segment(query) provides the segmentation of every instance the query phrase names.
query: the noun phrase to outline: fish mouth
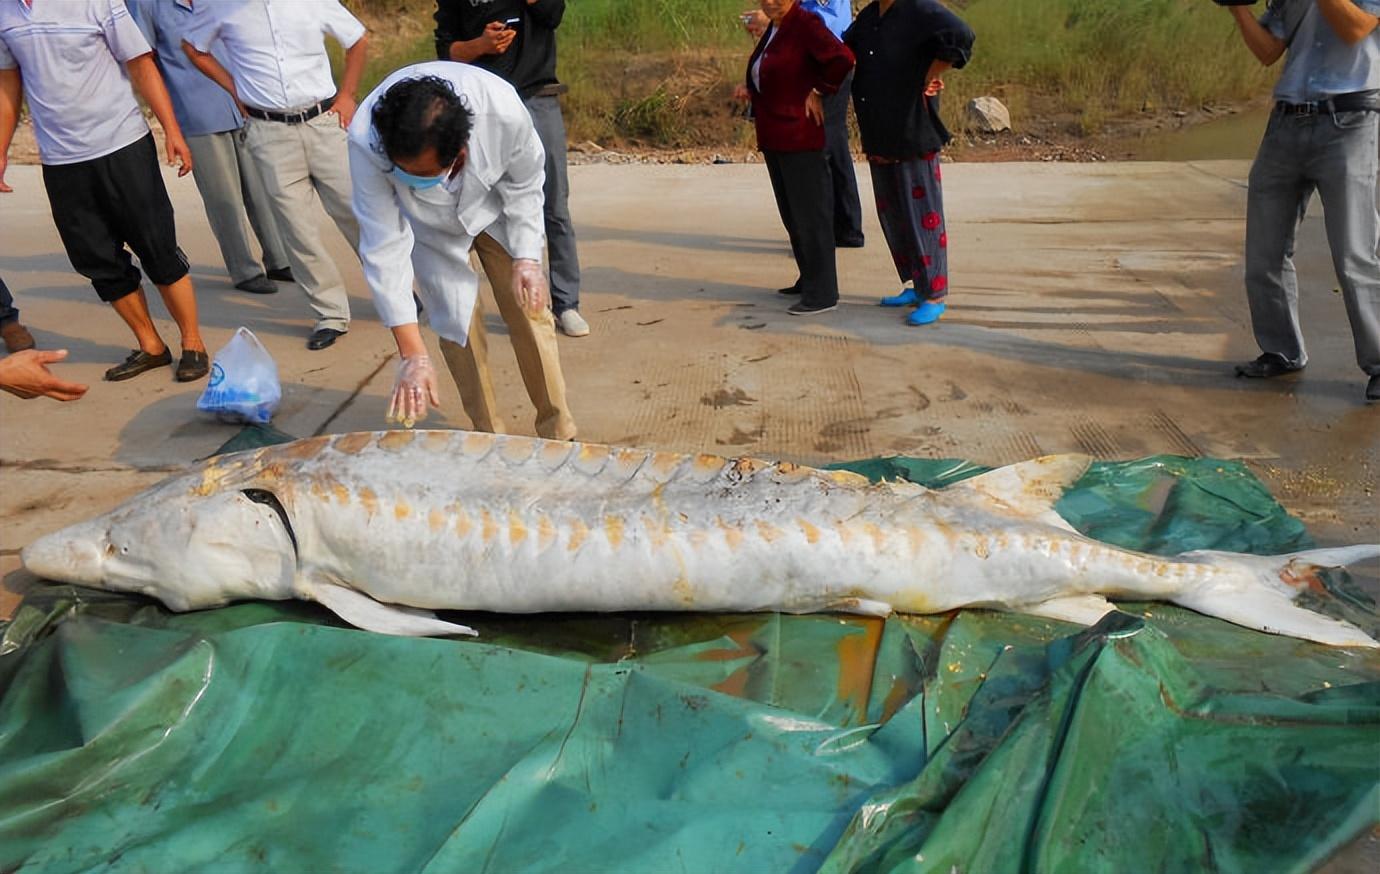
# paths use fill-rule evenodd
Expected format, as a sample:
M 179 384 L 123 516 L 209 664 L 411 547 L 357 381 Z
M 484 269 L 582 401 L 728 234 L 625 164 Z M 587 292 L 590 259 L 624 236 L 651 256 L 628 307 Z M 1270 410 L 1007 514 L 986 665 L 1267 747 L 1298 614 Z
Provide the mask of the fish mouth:
M 98 587 L 102 582 L 106 539 L 106 527 L 95 520 L 72 526 L 39 538 L 21 550 L 21 561 L 27 570 L 39 577 L 55 581 Z

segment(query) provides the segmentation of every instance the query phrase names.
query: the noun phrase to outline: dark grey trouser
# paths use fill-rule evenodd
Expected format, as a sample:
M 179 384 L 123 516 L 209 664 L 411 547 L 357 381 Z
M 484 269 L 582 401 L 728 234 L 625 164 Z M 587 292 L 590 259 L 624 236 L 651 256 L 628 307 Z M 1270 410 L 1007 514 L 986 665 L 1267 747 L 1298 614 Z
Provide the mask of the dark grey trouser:
M 557 96 L 534 96 L 525 101 L 545 153 L 544 218 L 547 241 L 552 309 L 556 316 L 568 309 L 579 309 L 580 271 L 575 235 L 568 208 L 568 184 L 566 132 Z
M 240 145 L 237 131 L 186 137 L 194 162 L 193 176 L 204 205 L 206 215 L 232 281 L 238 283 L 263 275 L 266 271 L 288 267 L 289 263 L 261 178 L 246 149 Z M 254 254 L 249 234 L 250 226 L 263 251 L 262 261 Z
M 853 75 L 851 71 L 837 92 L 823 98 L 826 149 L 833 183 L 833 228 L 836 242 L 862 239 L 862 212 L 852 156 L 849 146 L 847 116 Z
M 800 290 L 802 303 L 811 306 L 833 305 L 838 301 L 836 254 L 832 228 L 832 181 L 825 156 L 821 151 L 789 152 L 762 151 L 780 215 L 787 232 L 799 275 L 795 284 Z
M 0 278 L 0 324 L 18 320 L 19 312 L 17 308 L 13 305 L 13 299 L 10 291 L 2 278 Z
M 1246 244 L 1246 285 L 1255 337 L 1262 351 L 1277 354 L 1296 366 L 1304 366 L 1307 356 L 1298 318 L 1298 284 L 1293 259 L 1296 231 L 1315 189 L 1322 200 L 1327 238 L 1353 334 L 1357 363 L 1369 375 L 1380 374 L 1380 217 L 1376 204 L 1377 168 L 1380 163 L 1380 113 L 1356 111 L 1305 115 L 1272 113 L 1249 179 Z

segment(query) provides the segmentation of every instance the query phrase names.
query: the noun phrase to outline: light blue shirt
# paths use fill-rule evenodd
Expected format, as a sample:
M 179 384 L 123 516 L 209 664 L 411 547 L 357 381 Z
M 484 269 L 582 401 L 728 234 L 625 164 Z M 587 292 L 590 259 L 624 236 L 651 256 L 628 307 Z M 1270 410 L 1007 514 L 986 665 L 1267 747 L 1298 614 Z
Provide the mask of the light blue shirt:
M 841 40 L 844 32 L 852 22 L 851 0 L 800 0 L 799 4 L 801 8 L 818 16 L 832 33 Z
M 182 38 L 193 17 L 192 3 L 188 0 L 126 0 L 131 15 L 156 53 L 156 60 L 172 99 L 175 114 L 185 136 L 200 136 L 236 130 L 242 126 L 243 121 L 231 95 L 195 67 L 182 48 Z
M 1275 99 L 1292 103 L 1318 102 L 1340 94 L 1380 89 L 1380 27 L 1373 31 L 1356 45 L 1348 45 L 1338 36 L 1318 9 L 1316 0 L 1274 0 L 1259 20 L 1262 26 L 1287 44 L 1283 71 L 1274 91 Z M 1356 6 L 1371 15 L 1380 17 L 1380 0 L 1353 0 Z

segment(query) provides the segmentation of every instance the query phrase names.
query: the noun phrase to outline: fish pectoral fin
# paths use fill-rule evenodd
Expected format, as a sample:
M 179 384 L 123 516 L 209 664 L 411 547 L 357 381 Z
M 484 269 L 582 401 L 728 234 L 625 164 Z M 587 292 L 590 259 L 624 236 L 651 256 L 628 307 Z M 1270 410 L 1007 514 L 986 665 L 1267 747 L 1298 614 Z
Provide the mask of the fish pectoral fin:
M 305 589 L 309 596 L 355 627 L 379 633 L 401 636 L 478 635 L 477 631 L 468 627 L 443 621 L 429 611 L 384 604 L 358 591 L 333 583 L 313 581 Z
M 891 604 L 869 599 L 854 597 L 848 597 L 830 603 L 828 609 L 832 611 L 885 618 L 891 615 L 893 609 Z
M 1077 454 L 1047 456 L 1003 467 L 952 485 L 942 491 L 946 494 L 973 497 L 996 503 L 1020 515 L 1037 519 L 1053 526 L 1072 531 L 1072 526 L 1054 511 L 1054 505 L 1067 489 L 1081 478 L 1092 462 L 1089 456 Z
M 1008 608 L 1011 612 L 1019 612 L 1041 617 L 1091 626 L 1099 621 L 1108 613 L 1117 609 L 1101 595 L 1090 594 L 1050 599 L 1041 603 L 1015 606 Z

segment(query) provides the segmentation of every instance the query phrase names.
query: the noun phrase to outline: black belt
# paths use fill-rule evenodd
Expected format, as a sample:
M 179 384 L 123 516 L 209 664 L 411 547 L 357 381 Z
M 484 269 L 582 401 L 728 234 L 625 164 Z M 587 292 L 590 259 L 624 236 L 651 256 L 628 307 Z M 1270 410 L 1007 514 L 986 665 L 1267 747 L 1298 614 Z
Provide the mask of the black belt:
M 1304 103 L 1290 103 L 1283 101 L 1277 101 L 1274 107 L 1276 112 L 1295 115 L 1331 114 L 1335 112 L 1358 111 L 1371 111 L 1380 112 L 1380 91 L 1364 91 L 1338 95 L 1324 100 Z
M 337 98 L 333 96 L 298 112 L 281 112 L 259 109 L 255 107 L 245 106 L 245 111 L 248 116 L 256 119 L 289 124 L 299 124 L 304 123 L 328 111 Z

